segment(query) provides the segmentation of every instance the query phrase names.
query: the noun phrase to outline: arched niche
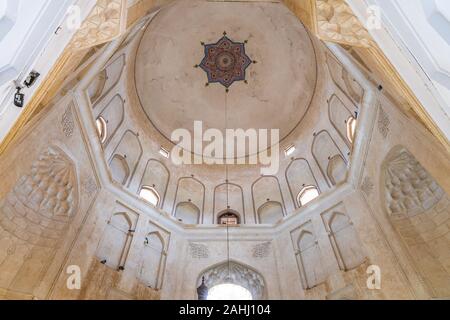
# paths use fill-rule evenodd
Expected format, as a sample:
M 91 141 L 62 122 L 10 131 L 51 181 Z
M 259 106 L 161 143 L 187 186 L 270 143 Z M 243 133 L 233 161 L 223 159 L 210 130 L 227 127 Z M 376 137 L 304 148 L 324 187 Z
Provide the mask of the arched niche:
M 328 212 L 325 216 L 325 220 L 326 228 L 329 233 L 331 243 L 340 267 L 343 271 L 348 271 L 356 268 L 365 262 L 366 257 L 363 251 L 359 237 L 351 221 L 345 213 L 343 213 L 344 209 L 343 205 L 340 204 Z
M 15 184 L 10 186 L 0 198 L 0 235 L 1 249 L 5 249 L 3 241 L 7 240 L 1 236 L 8 232 L 11 241 L 24 243 L 31 248 L 30 255 L 34 250 L 44 249 L 47 253 L 38 258 L 38 254 L 35 255 L 36 259 L 41 261 L 32 260 L 22 261 L 18 267 L 25 265 L 24 270 L 28 270 L 28 265 L 33 263 L 46 265 L 52 261 L 56 251 L 61 245 L 62 241 L 66 239 L 68 230 L 79 211 L 81 197 L 76 164 L 66 151 L 55 145 L 50 145 L 37 154 L 32 155 L 33 161 L 28 169 L 23 168 L 22 175 Z M 17 259 L 17 255 L 11 252 L 10 259 Z M 5 261 L 2 251 L 0 261 Z
M 301 278 L 302 280 L 302 285 L 304 289 L 310 289 L 322 283 L 324 280 L 321 255 L 318 243 L 316 239 L 311 230 L 304 228 L 298 237 L 297 242 L 297 261 L 299 265 Z
M 274 201 L 268 201 L 259 207 L 257 211 L 258 217 L 258 222 L 261 224 L 275 224 L 283 219 L 284 215 L 283 207 L 281 203 Z
M 382 206 L 390 222 L 399 236 L 406 250 L 428 289 L 430 296 L 437 298 L 450 297 L 450 269 L 448 265 L 450 241 L 448 229 L 443 229 L 444 221 L 450 221 L 450 198 L 425 169 L 407 149 L 402 146 L 395 146 L 387 155 L 381 167 L 381 200 Z
M 316 187 L 320 194 L 318 183 L 312 171 L 311 167 L 309 163 L 306 159 L 301 158 L 297 158 L 292 161 L 287 168 L 285 174 L 288 185 L 292 199 L 296 208 L 301 206 L 298 200 L 299 193 L 306 187 L 310 187 L 312 186 Z
M 329 52 L 327 52 L 326 57 L 327 65 L 331 75 L 333 81 L 337 87 L 353 101 L 357 106 L 361 105 L 364 94 L 364 89 L 350 74 L 336 58 Z
M 262 176 L 253 183 L 252 188 L 252 193 L 253 203 L 255 212 L 255 219 L 256 223 L 261 222 L 260 217 L 270 217 L 274 218 L 281 214 L 280 220 L 285 214 L 285 208 L 284 201 L 279 182 L 278 178 L 274 176 Z M 263 220 L 267 221 L 266 219 Z
M 350 108 L 346 106 L 342 100 L 335 95 L 333 95 L 329 101 L 329 118 L 331 123 L 341 137 L 344 142 L 350 147 L 352 144 L 352 140 L 349 139 L 348 134 L 348 123 L 350 119 L 355 118 L 357 111 L 357 107 Z
M 128 213 L 119 213 L 113 214 L 108 223 L 104 231 L 97 250 L 97 256 L 101 262 L 111 268 L 115 269 L 124 268 L 128 252 L 129 247 L 131 243 L 133 233 L 132 231 L 134 223 Z
M 162 285 L 166 256 L 164 239 L 159 232 L 150 232 L 145 238 L 144 245 L 141 254 L 141 263 L 139 277 L 142 282 L 148 287 L 155 289 L 160 289 Z
M 221 284 L 234 284 L 242 287 L 251 292 L 253 300 L 262 300 L 267 299 L 266 286 L 263 276 L 256 270 L 250 267 L 232 260 L 230 262 L 226 261 L 211 267 L 200 273 L 200 274 L 197 280 L 195 288 L 197 288 L 202 284 L 202 280 L 204 277 L 205 284 L 209 289 Z
M 124 118 L 124 101 L 120 95 L 115 95 L 110 101 L 104 109 L 97 115 L 97 119 L 101 118 L 105 123 L 106 139 L 105 137 L 103 145 L 107 146 L 116 133 L 119 128 L 123 122 Z
M 341 155 L 337 154 L 335 155 L 329 159 L 329 162 L 327 168 L 327 175 L 330 181 L 333 186 L 337 185 L 345 181 L 346 179 L 348 169 L 345 161 L 342 157 Z
M 93 103 L 95 108 L 102 99 L 107 96 L 110 91 L 117 85 L 122 75 L 125 64 L 125 55 L 123 54 L 113 60 L 94 78 L 93 82 L 89 85 L 88 90 L 88 95 L 90 95 L 89 92 L 94 93 L 93 98 L 91 98 L 91 102 Z
M 184 223 L 185 224 L 199 224 L 200 222 L 200 210 L 197 206 L 190 202 L 182 202 L 177 204 L 175 212 L 175 216 L 179 221 Z
M 114 181 L 118 182 L 125 186 L 129 185 L 133 177 L 135 172 L 143 153 L 143 149 L 139 140 L 139 136 L 133 132 L 129 130 L 127 130 L 122 137 L 122 138 L 114 151 L 110 161 L 110 167 Z M 126 171 L 128 174 L 124 175 Z
M 158 205 L 161 209 L 163 207 L 166 194 L 169 182 L 170 177 L 170 173 L 166 166 L 161 162 L 155 159 L 150 159 L 147 164 L 140 183 L 139 191 L 145 186 L 153 188 L 158 194 L 160 198 Z
M 130 169 L 125 158 L 122 156 L 118 154 L 114 155 L 110 162 L 110 169 L 112 176 L 113 180 L 121 184 L 122 185 L 126 185 L 127 182 L 130 176 Z
M 347 167 L 349 150 L 347 146 L 344 154 L 339 148 L 334 140 L 326 130 L 324 130 L 316 134 L 315 134 L 312 146 L 312 154 L 324 177 L 326 177 L 330 187 L 344 181 L 345 179 L 343 172 L 343 162 L 346 168 Z M 345 169 L 345 175 L 346 177 L 347 168 Z
M 176 212 L 179 204 L 183 204 L 183 207 L 190 203 L 198 209 L 199 213 L 199 219 L 197 223 L 202 223 L 203 217 L 203 213 L 205 197 L 205 187 L 202 182 L 194 177 L 183 177 L 178 180 L 177 188 L 174 202 L 173 211 L 173 215 L 176 216 Z
M 97 74 L 89 85 L 86 91 L 87 94 L 92 105 L 93 104 L 101 97 L 99 96 L 101 96 L 105 86 L 107 75 L 105 70 L 103 70 Z
M 236 184 L 230 183 L 224 183 L 215 187 L 214 192 L 213 213 L 214 211 L 213 220 L 213 224 L 217 223 L 218 216 L 225 211 L 232 211 L 238 213 L 241 218 L 240 221 L 245 224 L 245 211 L 243 191 L 242 187 Z

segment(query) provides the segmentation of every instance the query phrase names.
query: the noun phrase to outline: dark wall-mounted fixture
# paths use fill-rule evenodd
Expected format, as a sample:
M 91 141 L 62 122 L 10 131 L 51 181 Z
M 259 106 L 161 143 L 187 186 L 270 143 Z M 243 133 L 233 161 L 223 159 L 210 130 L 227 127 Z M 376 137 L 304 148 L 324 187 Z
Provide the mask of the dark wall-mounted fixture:
M 17 107 L 22 108 L 24 105 L 24 100 L 25 96 L 22 92 L 21 94 L 21 89 L 22 88 L 18 87 L 15 89 L 17 90 L 15 94 L 14 95 L 14 105 Z
M 35 71 L 31 71 L 27 78 L 25 79 L 24 84 L 27 88 L 29 88 L 34 85 L 38 78 L 39 78 L 40 75 L 41 74 Z

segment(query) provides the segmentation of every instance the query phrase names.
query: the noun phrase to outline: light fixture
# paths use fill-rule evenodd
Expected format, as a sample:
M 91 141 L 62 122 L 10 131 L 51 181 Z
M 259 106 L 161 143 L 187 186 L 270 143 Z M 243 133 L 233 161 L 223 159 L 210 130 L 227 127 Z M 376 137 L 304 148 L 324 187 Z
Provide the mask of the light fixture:
M 40 76 L 40 73 L 39 73 L 35 71 L 31 71 L 27 78 L 25 79 L 24 84 L 27 88 L 29 88 L 34 85 L 37 80 Z
M 17 90 L 14 96 L 14 105 L 17 107 L 22 108 L 24 105 L 24 94 L 20 92 L 22 88 L 18 87 L 15 89 Z
M 161 155 L 166 158 L 169 158 L 170 153 L 169 152 L 169 151 L 162 147 L 161 147 L 159 151 L 160 155 Z

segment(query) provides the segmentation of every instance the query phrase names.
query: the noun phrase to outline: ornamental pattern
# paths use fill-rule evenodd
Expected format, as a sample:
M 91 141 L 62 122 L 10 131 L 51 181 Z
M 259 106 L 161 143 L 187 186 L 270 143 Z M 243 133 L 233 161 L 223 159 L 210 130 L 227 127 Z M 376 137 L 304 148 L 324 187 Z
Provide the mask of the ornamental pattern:
M 208 79 L 207 85 L 214 83 L 220 83 L 228 89 L 235 81 L 246 81 L 246 70 L 253 62 L 247 55 L 245 51 L 245 43 L 234 42 L 226 36 L 226 32 L 224 35 L 217 43 L 211 44 L 201 44 L 204 46 L 205 54 L 204 58 L 199 66 L 202 69 L 206 72 Z

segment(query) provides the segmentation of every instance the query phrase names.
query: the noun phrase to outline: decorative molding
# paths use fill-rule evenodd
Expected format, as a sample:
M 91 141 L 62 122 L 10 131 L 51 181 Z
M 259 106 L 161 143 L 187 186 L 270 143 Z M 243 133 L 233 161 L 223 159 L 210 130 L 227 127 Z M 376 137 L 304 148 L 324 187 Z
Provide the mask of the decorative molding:
M 264 278 L 257 272 L 251 268 L 230 260 L 229 262 L 225 262 L 210 268 L 200 274 L 200 276 L 197 281 L 197 288 L 201 283 L 204 276 L 206 287 L 211 288 L 219 284 L 230 283 L 235 284 L 243 287 L 250 291 L 254 300 L 261 300 L 265 298 L 265 287 L 266 289 Z
M 189 242 L 189 251 L 191 258 L 198 259 L 205 259 L 209 258 L 210 255 L 209 250 L 207 246 L 203 244 Z
M 254 246 L 253 245 L 252 252 L 252 257 L 258 259 L 266 258 L 269 256 L 270 252 L 272 249 L 272 244 L 269 240 L 268 242 L 261 243 Z
M 78 51 L 93 47 L 110 41 L 119 36 L 125 31 L 126 28 L 127 0 L 98 0 L 93 10 L 83 23 L 73 38 L 70 44 L 70 49 Z
M 380 105 L 378 114 L 377 127 L 379 132 L 385 140 L 388 136 L 390 131 L 390 120 L 388 115 Z
M 34 161 L 28 174 L 19 179 L 14 187 L 0 203 L 0 226 L 13 236 L 37 247 L 56 248 L 60 246 L 62 237 L 64 237 L 71 221 L 78 209 L 78 190 L 77 175 L 75 165 L 72 161 L 62 150 L 55 146 L 51 146 Z
M 98 189 L 98 186 L 94 178 L 90 177 L 82 184 L 82 192 L 90 197 L 92 197 Z
M 75 124 L 72 109 L 73 104 L 71 103 L 66 109 L 66 110 L 63 115 L 61 121 L 62 128 L 64 135 L 68 138 L 72 137 L 73 135 Z
M 367 176 L 366 177 L 365 176 L 361 185 L 361 189 L 367 196 L 371 196 L 375 186 L 373 182 L 371 177 Z
M 401 146 L 397 146 L 390 151 L 383 164 L 382 169 L 383 193 L 384 199 L 383 203 L 389 215 L 395 218 L 402 219 L 408 217 L 412 217 L 425 212 L 435 206 L 443 196 L 444 192 L 436 182 L 410 152 Z
M 316 33 L 319 38 L 325 41 L 329 41 L 347 45 L 368 48 L 372 46 L 372 40 L 369 34 L 358 18 L 354 15 L 352 10 L 344 0 L 316 0 L 313 10 Z

